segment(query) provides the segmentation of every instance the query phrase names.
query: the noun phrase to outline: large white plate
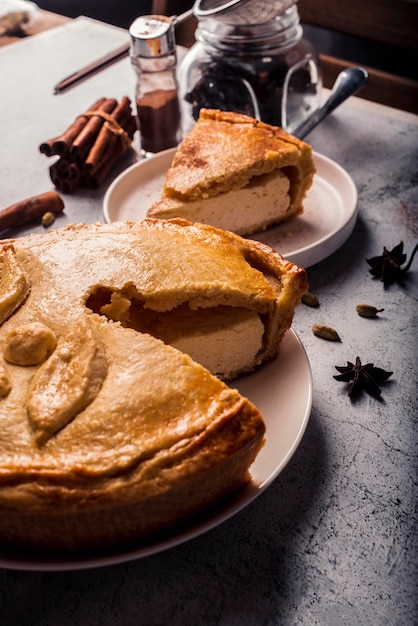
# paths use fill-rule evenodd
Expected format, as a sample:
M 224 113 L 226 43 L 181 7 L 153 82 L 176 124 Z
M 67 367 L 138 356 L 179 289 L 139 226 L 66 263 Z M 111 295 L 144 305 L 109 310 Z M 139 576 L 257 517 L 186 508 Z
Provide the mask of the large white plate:
M 280 225 L 254 235 L 252 237 L 270 245 L 289 260 L 305 268 L 309 267 L 323 260 L 337 250 L 349 237 L 354 227 L 357 216 L 357 191 L 353 180 L 343 168 L 325 156 L 313 153 L 317 172 L 304 204 L 304 213 Z M 170 166 L 175 149 L 170 149 L 146 160 L 141 161 L 128 168 L 114 180 L 107 190 L 104 200 L 104 215 L 107 222 L 130 220 L 138 221 L 144 219 L 151 204 L 159 198 L 162 190 L 167 170 Z
M 294 331 L 290 330 L 286 334 L 280 346 L 279 356 L 272 362 L 257 372 L 238 381 L 235 386 L 259 408 L 263 415 L 266 425 L 266 442 L 251 468 L 253 482 L 225 504 L 185 530 L 161 541 L 139 548 L 134 546 L 125 552 L 107 553 L 90 557 L 52 560 L 48 558 L 0 554 L 0 567 L 30 570 L 72 570 L 116 564 L 148 556 L 183 543 L 217 526 L 240 511 L 266 489 L 285 467 L 297 448 L 305 431 L 310 415 L 312 403 L 312 377 L 309 362 L 304 349 Z

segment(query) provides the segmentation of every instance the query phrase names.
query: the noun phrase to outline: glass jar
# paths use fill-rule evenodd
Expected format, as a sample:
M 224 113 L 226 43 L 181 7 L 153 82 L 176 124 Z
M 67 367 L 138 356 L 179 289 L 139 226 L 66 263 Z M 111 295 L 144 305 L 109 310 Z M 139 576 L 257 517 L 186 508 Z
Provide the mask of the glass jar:
M 130 27 L 131 44 L 130 55 L 132 65 L 136 74 L 136 88 L 135 97 L 142 154 L 146 156 L 176 146 L 181 138 L 180 109 L 176 71 L 177 63 L 174 27 L 170 18 L 156 15 L 138 17 Z
M 183 133 L 188 132 L 195 122 L 202 107 L 233 111 L 250 115 L 272 125 L 280 126 L 291 132 L 321 105 L 322 82 L 318 55 L 314 47 L 304 38 L 296 6 L 292 6 L 279 16 L 260 24 L 238 24 L 226 23 L 213 16 L 200 19 L 196 32 L 196 42 L 184 57 L 179 69 L 179 89 L 183 122 Z

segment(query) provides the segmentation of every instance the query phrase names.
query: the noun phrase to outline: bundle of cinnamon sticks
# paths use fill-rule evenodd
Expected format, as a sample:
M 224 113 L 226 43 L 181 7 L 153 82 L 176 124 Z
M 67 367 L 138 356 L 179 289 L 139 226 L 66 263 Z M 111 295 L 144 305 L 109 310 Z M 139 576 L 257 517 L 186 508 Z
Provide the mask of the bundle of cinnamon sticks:
M 118 159 L 131 146 L 134 134 L 137 128 L 136 118 L 132 113 L 130 98 L 124 96 L 119 103 L 115 99 L 107 98 L 101 98 L 97 101 L 84 113 L 76 118 L 72 124 L 60 135 L 44 142 L 39 147 L 39 151 L 49 157 L 56 155 L 60 157 L 50 168 L 50 177 L 55 186 L 65 193 L 69 193 L 82 185 L 92 189 L 98 188 Z

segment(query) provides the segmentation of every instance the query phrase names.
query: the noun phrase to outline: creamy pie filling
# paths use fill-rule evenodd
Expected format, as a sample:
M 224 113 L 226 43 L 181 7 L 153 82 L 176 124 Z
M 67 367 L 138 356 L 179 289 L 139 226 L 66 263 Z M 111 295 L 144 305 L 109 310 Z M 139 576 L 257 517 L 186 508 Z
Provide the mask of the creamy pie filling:
M 167 198 L 161 202 L 161 207 L 152 208 L 149 212 L 149 216 L 167 219 L 174 217 L 182 217 L 191 221 L 208 224 L 240 234 L 258 232 L 262 223 L 264 229 L 286 217 L 291 203 L 290 192 L 290 181 L 287 175 L 280 170 L 276 170 L 271 173 L 253 177 L 246 186 L 239 188 L 214 196 L 184 201 L 174 198 Z
M 170 311 L 160 312 L 144 307 L 141 301 L 118 292 L 102 288 L 88 298 L 87 305 L 90 309 L 114 321 L 120 322 L 124 327 L 131 328 L 141 333 L 148 333 L 183 352 L 202 365 L 213 374 L 224 380 L 232 378 L 238 372 L 248 369 L 249 363 L 254 367 L 257 363 L 257 357 L 262 347 L 265 329 L 263 321 L 258 313 L 241 307 L 219 306 L 202 309 L 190 309 L 186 303 Z

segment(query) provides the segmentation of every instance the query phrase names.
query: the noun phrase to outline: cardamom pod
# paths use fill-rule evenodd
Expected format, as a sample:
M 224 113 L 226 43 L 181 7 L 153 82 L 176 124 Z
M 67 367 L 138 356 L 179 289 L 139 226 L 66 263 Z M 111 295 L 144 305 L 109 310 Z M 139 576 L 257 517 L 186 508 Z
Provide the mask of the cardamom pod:
M 41 222 L 44 227 L 47 227 L 51 225 L 55 222 L 55 214 L 52 212 L 47 212 L 43 214 Z
M 312 326 L 312 330 L 315 335 L 326 340 L 331 341 L 340 342 L 341 340 L 336 330 L 329 326 L 321 324 L 316 324 Z
M 317 308 L 319 305 L 319 301 L 316 295 L 311 292 L 308 291 L 303 295 L 301 300 L 303 304 L 304 304 L 310 307 Z
M 356 306 L 356 310 L 359 315 L 363 317 L 369 318 L 373 318 L 377 316 L 377 313 L 384 311 L 383 307 L 379 309 L 371 305 L 365 304 L 360 304 Z

